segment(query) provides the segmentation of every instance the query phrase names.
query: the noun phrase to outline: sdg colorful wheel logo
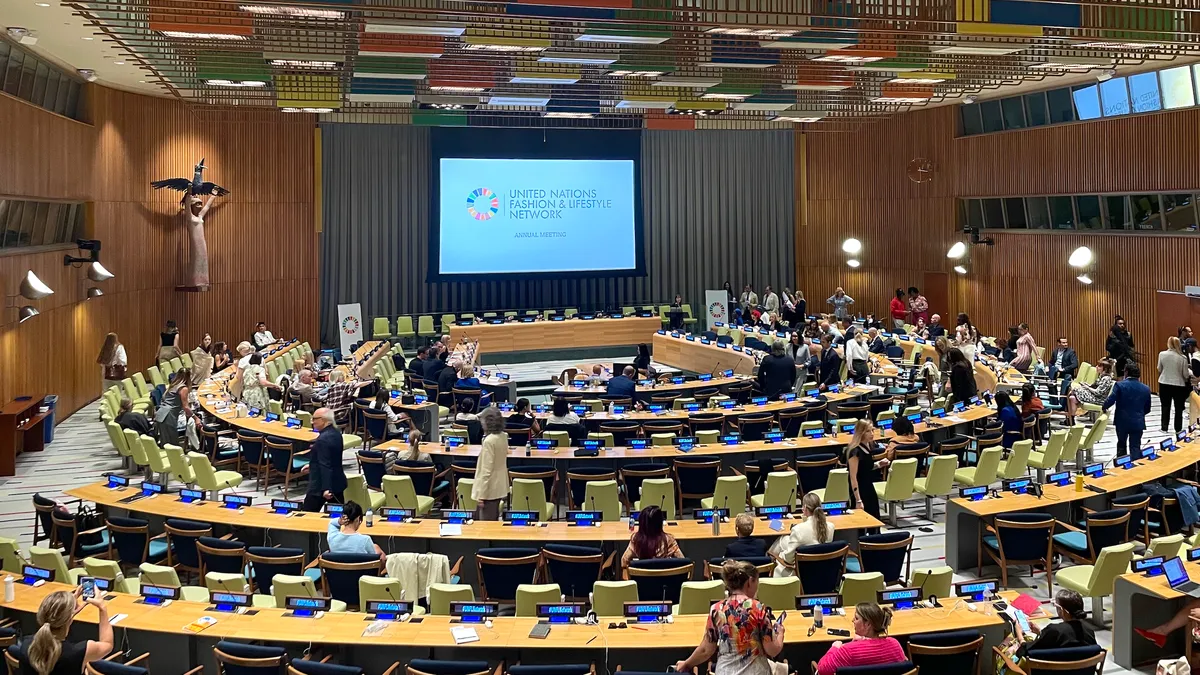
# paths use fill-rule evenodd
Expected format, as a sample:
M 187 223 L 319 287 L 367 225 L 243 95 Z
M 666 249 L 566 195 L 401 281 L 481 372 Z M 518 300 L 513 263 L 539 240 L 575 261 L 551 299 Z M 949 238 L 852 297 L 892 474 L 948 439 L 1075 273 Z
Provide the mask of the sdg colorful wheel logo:
M 485 221 L 490 219 L 498 213 L 499 201 L 498 197 L 488 188 L 477 188 L 467 197 L 467 210 L 470 216 L 479 221 Z
M 357 334 L 360 328 L 360 323 L 356 316 L 346 316 L 342 322 L 342 331 L 348 335 L 353 335 Z
M 708 310 L 711 318 L 716 319 L 720 319 L 724 316 L 725 308 L 724 303 L 718 301 L 710 304 Z

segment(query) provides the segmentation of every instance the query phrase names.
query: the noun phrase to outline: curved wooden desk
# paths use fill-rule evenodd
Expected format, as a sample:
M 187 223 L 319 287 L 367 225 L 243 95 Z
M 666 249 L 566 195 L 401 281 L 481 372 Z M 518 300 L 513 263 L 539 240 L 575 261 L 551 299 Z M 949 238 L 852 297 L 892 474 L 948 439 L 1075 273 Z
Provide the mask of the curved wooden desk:
M 109 616 L 127 615 L 116 627 L 117 639 L 127 639 L 134 652 L 149 651 L 149 667 L 156 672 L 181 672 L 195 665 L 213 666 L 210 649 L 218 640 L 258 641 L 283 645 L 294 651 L 310 645 L 341 651 L 340 662 L 358 665 L 375 674 L 397 660 L 402 664 L 413 658 L 504 659 L 511 663 L 523 658 L 525 663 L 604 661 L 608 650 L 620 650 L 613 662 L 656 671 L 685 656 L 701 641 L 708 615 L 679 615 L 669 624 L 651 624 L 640 628 L 609 629 L 609 622 L 620 618 L 606 617 L 597 625 L 556 625 L 545 640 L 527 637 L 537 618 L 497 617 L 491 627 L 476 626 L 480 640 L 456 647 L 451 634 L 452 618 L 426 615 L 421 622 L 390 623 L 377 635 L 362 635 L 369 623 L 360 612 L 327 613 L 319 619 L 286 617 L 284 610 L 263 608 L 253 615 L 211 612 L 207 603 L 175 601 L 164 607 L 141 604 L 136 596 L 114 593 L 108 602 Z M 976 629 L 985 635 L 985 649 L 1003 639 L 1004 623 L 989 606 L 979 612 L 969 612 L 964 603 L 945 598 L 943 608 L 897 611 L 888 633 L 894 637 L 934 631 Z M 817 658 L 835 638 L 823 630 L 807 635 L 812 620 L 789 611 L 784 655 L 795 662 Z M 13 603 L 0 603 L 4 615 L 18 618 L 27 635 L 35 625 L 35 614 L 42 599 L 53 591 L 73 589 L 67 584 L 52 582 L 36 588 L 18 584 Z M 98 611 L 89 605 L 76 616 L 72 637 L 95 639 Z M 198 635 L 182 628 L 205 615 L 218 620 Z M 826 615 L 825 626 L 851 630 L 851 616 Z
M 1171 589 L 1164 574 L 1149 578 L 1139 572 L 1118 576 L 1114 583 L 1113 606 L 1114 621 L 1112 645 L 1112 657 L 1118 666 L 1130 670 L 1159 659 L 1176 657 L 1186 652 L 1190 628 L 1168 635 L 1166 647 L 1160 648 L 1135 633 L 1135 629 L 1150 629 L 1167 622 L 1182 607 L 1193 601 L 1192 597 Z M 1200 581 L 1200 563 L 1185 562 L 1185 567 L 1191 580 Z
M 527 323 L 514 321 L 498 324 L 481 323 L 468 326 L 451 326 L 449 333 L 454 344 L 465 338 L 479 343 L 476 354 L 635 345 L 647 342 L 662 325 L 658 317 L 629 317 L 619 319 L 600 318 L 588 320 L 573 318 L 560 321 L 539 320 Z
M 982 520 L 1004 513 L 1035 510 L 1053 513 L 1062 520 L 1069 522 L 1069 506 L 1076 502 L 1088 500 L 1102 500 L 1110 496 L 1178 472 L 1200 461 L 1200 444 L 1194 441 L 1189 443 L 1181 443 L 1175 452 L 1162 452 L 1155 461 L 1140 460 L 1129 471 L 1106 466 L 1106 475 L 1097 479 L 1085 478 L 1084 483 L 1103 490 L 1101 494 L 1087 489 L 1077 491 L 1073 482 L 1066 487 L 1044 486 L 1042 499 L 1030 494 L 1020 495 L 1005 493 L 976 502 L 954 497 L 947 502 L 946 545 L 946 564 L 957 570 L 974 568 L 977 560 L 977 544 Z
M 737 383 L 752 380 L 748 375 L 729 377 L 714 377 L 710 380 L 705 381 L 690 379 L 680 383 L 668 382 L 660 382 L 652 386 L 636 385 L 636 392 L 645 396 L 639 398 L 649 399 L 652 395 L 657 394 L 676 392 L 686 393 L 698 390 L 715 388 L 722 389 Z M 560 386 L 554 390 L 553 394 L 583 394 L 590 397 L 607 393 L 605 384 L 599 386 Z M 577 382 L 588 379 L 588 374 L 581 371 L 576 377 Z
M 675 333 L 659 334 L 655 332 L 652 339 L 653 357 L 655 361 L 675 368 L 700 373 L 708 373 L 732 370 L 738 375 L 751 376 L 756 372 L 756 362 L 754 356 L 744 351 L 735 351 L 730 344 L 722 347 L 715 343 L 703 344 L 700 337 L 693 335 L 694 340 L 688 340 L 683 334 Z

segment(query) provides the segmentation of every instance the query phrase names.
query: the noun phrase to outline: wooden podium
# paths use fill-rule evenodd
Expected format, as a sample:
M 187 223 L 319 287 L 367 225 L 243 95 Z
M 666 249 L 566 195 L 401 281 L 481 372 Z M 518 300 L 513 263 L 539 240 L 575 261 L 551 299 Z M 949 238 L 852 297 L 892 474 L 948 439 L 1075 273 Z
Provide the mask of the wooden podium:
M 0 476 L 15 476 L 15 459 L 22 452 L 38 452 L 44 449 L 44 425 L 49 413 L 40 413 L 39 410 L 46 396 L 20 397 L 0 408 Z

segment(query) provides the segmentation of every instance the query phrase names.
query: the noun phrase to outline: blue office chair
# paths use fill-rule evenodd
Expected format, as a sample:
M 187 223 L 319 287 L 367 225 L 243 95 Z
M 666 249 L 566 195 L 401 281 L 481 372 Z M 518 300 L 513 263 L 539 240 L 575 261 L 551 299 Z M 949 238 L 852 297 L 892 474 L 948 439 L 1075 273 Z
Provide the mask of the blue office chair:
M 756 414 L 750 413 L 739 416 L 737 420 L 737 426 L 743 441 L 749 442 L 758 441 L 762 441 L 764 433 L 770 430 L 774 422 L 774 416 L 770 413 Z
M 801 493 L 805 493 L 826 488 L 830 472 L 838 466 L 840 459 L 837 454 L 829 453 L 816 453 L 798 456 L 795 463 L 795 469 L 801 488 Z
M 749 490 L 753 494 L 761 494 L 765 489 L 766 476 L 773 471 L 786 471 L 791 469 L 786 458 L 755 458 L 746 460 L 742 470 L 747 478 Z
M 364 670 L 359 666 L 338 664 L 306 659 L 291 659 L 288 665 L 288 675 L 364 675 Z
M 908 652 L 913 665 L 922 669 L 926 672 L 961 673 L 979 673 L 979 661 L 984 639 L 977 630 L 958 630 L 911 635 L 908 641 Z
M 505 671 L 507 675 L 594 675 L 594 667 L 589 664 L 558 664 L 554 665 L 517 665 L 509 666 Z
M 100 527 L 85 531 L 79 531 L 76 516 L 55 511 L 51 515 L 54 533 L 53 538 L 60 542 L 68 554 L 68 567 L 72 567 L 77 560 L 87 557 L 102 556 L 106 553 L 110 553 L 110 534 L 107 528 Z
M 84 675 L 149 675 L 149 669 L 140 666 L 101 659 L 86 663 L 84 669 Z M 134 661 L 140 662 L 142 657 L 147 657 L 149 654 L 145 654 Z
M 636 582 L 639 600 L 649 601 L 669 601 L 675 604 L 679 604 L 682 584 L 691 579 L 694 568 L 693 560 L 685 558 L 659 558 L 655 559 L 632 560 L 628 569 L 629 577 Z
M 727 334 L 725 335 L 721 335 L 716 338 L 716 342 L 720 344 L 725 344 L 727 345 L 733 343 L 733 338 Z
M 902 359 L 904 356 L 904 350 L 900 347 L 896 345 L 891 345 L 886 347 L 885 355 L 890 359 Z
M 1010 513 L 996 516 L 992 525 L 986 525 L 982 531 L 979 546 L 977 574 L 981 575 L 985 554 L 1001 568 L 1001 587 L 1007 587 L 1007 573 L 1010 566 L 1030 566 L 1041 565 L 1048 571 L 1053 557 L 1053 535 L 1056 520 L 1051 515 L 1039 513 Z
M 1150 533 L 1151 525 L 1158 527 L 1159 523 L 1155 522 L 1149 517 L 1152 511 L 1149 505 L 1150 496 L 1144 493 L 1114 497 L 1111 501 L 1112 508 L 1123 508 L 1129 511 L 1130 517 L 1128 528 L 1128 532 L 1131 539 L 1141 541 L 1148 546 L 1150 542 Z
M 413 484 L 414 491 L 417 495 L 434 496 L 448 489 L 450 483 L 448 479 L 449 470 L 438 472 L 436 465 L 431 462 L 426 462 L 414 460 L 403 460 L 397 459 L 392 466 L 394 474 L 402 476 L 409 476 Z
M 224 539 L 208 536 L 204 536 L 197 539 L 196 546 L 201 562 L 201 577 L 209 572 L 214 572 L 232 574 L 239 574 L 243 572 L 246 544 L 240 541 Z
M 282 548 L 258 546 L 252 546 L 245 550 L 245 559 L 250 569 L 249 578 L 256 592 L 262 594 L 272 594 L 272 581 L 276 574 L 295 576 L 303 575 L 308 576 L 316 582 L 321 574 L 319 569 L 304 570 L 305 562 L 304 550 L 299 548 Z
M 386 472 L 386 463 L 383 453 L 373 450 L 357 450 L 356 455 L 361 474 L 368 486 L 377 490 L 382 490 L 382 479 Z
M 162 536 L 150 538 L 148 521 L 135 518 L 113 516 L 107 519 L 107 527 L 109 531 L 110 546 L 109 551 L 110 557 L 129 567 L 136 567 L 146 562 L 160 564 L 168 555 L 168 541 Z
M 476 558 L 482 600 L 494 600 L 502 602 L 515 603 L 517 587 L 522 584 L 536 583 L 536 575 L 541 559 L 540 550 L 532 548 L 505 547 L 507 548 L 482 548 L 477 551 Z
M 492 675 L 487 661 L 454 661 L 434 659 L 413 659 L 407 665 L 405 675 Z
M 798 547 L 795 552 L 795 571 L 801 585 L 800 594 L 810 594 L 836 593 L 846 570 L 846 561 L 849 551 L 847 542 L 838 540 L 829 543 Z
M 714 495 L 717 480 L 721 472 L 721 461 L 719 457 L 699 455 L 674 458 L 674 470 L 677 486 L 676 492 L 680 514 L 682 512 L 684 499 L 693 500 L 699 500 Z
M 321 554 L 318 560 L 318 566 L 321 572 L 323 593 L 332 598 L 346 603 L 349 608 L 357 609 L 359 605 L 359 578 L 366 576 L 381 576 L 383 572 L 383 563 L 377 555 L 361 553 L 335 552 L 328 551 Z
M 576 466 L 567 470 L 567 478 L 569 493 L 569 506 L 573 509 L 590 509 L 590 505 L 585 503 L 587 483 L 593 481 L 617 480 L 617 471 L 610 467 Z
M 196 544 L 201 537 L 211 537 L 213 529 L 210 524 L 201 522 L 174 518 L 167 518 L 164 524 L 164 530 L 168 547 L 168 564 L 176 569 L 193 573 L 200 576 L 201 568 L 200 555 Z
M 260 476 L 265 468 L 264 463 L 265 456 L 263 435 L 254 432 L 239 430 L 237 435 L 240 453 L 240 461 L 236 471 L 247 476 Z
M 1027 653 L 1023 670 L 1028 675 L 1100 675 L 1108 652 L 1098 645 L 1042 650 L 1034 650 Z
M 549 578 L 546 582 L 558 584 L 563 595 L 572 598 L 586 599 L 591 592 L 595 581 L 600 579 L 604 569 L 611 565 L 612 555 L 606 563 L 601 548 L 553 543 L 543 545 L 542 552 Z
M 755 337 L 746 337 L 744 341 L 744 347 L 762 351 L 768 351 L 769 349 L 765 342 Z
M 613 444 L 618 447 L 627 446 L 629 439 L 636 438 L 639 434 L 641 427 L 639 423 L 635 421 L 623 420 L 616 420 L 601 423 L 598 430 L 602 433 L 613 433 Z
M 719 337 L 715 331 L 705 331 L 701 333 L 701 337 L 708 340 L 713 341 L 718 339 Z
M 253 645 L 222 640 L 213 647 L 213 655 L 217 663 L 219 675 L 280 675 L 283 666 L 287 661 L 286 650 L 282 647 L 259 645 Z
M 1129 540 L 1128 535 L 1129 511 L 1121 508 L 1085 513 L 1085 530 L 1081 531 L 1061 521 L 1057 522 L 1058 528 L 1068 530 L 1053 535 L 1055 549 L 1080 564 L 1094 564 L 1100 552 L 1104 548 L 1121 544 Z
M 911 531 L 891 531 L 878 534 L 860 537 L 858 558 L 851 557 L 847 558 L 847 572 L 881 572 L 886 584 L 901 583 L 909 577 L 906 566 L 913 541 Z
M 293 443 L 289 440 L 275 437 L 266 437 L 265 446 L 269 451 L 266 481 L 268 485 L 272 476 L 277 475 L 284 481 L 282 486 L 284 498 L 288 499 L 288 487 L 291 482 L 302 478 L 302 469 L 310 463 L 308 448 L 298 451 Z
M 666 478 L 670 471 L 670 466 L 665 464 L 647 462 L 645 463 L 633 463 L 622 466 L 619 471 L 621 482 L 624 487 L 623 497 L 628 508 L 632 509 L 632 505 L 641 499 L 641 486 L 644 480 L 654 478 Z
M 918 669 L 909 661 L 905 661 L 899 663 L 844 667 L 839 668 L 835 671 L 835 675 L 916 675 Z

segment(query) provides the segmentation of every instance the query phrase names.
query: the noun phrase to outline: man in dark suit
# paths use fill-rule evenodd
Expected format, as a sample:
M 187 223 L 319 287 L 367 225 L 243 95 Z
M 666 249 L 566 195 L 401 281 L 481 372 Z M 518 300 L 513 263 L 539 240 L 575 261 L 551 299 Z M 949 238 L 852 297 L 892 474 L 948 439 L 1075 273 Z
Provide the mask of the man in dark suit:
M 821 337 L 822 350 L 820 358 L 818 383 L 821 391 L 827 391 L 830 386 L 841 383 L 841 371 L 843 359 L 833 344 L 834 339 L 831 334 L 827 333 Z
M 458 379 L 458 374 L 457 369 L 448 365 L 446 357 L 449 352 L 443 352 L 437 356 L 444 366 L 438 374 L 436 381 L 438 385 L 439 399 L 440 404 L 450 407 L 450 402 L 453 401 L 453 388 Z
M 1145 417 L 1151 410 L 1151 395 L 1149 387 L 1140 381 L 1140 368 L 1136 362 L 1129 362 L 1125 369 L 1125 379 L 1115 383 L 1109 397 L 1103 406 L 1104 412 L 1115 405 L 1116 409 L 1113 418 L 1117 436 L 1117 455 L 1121 456 L 1140 449 L 1142 435 L 1145 428 Z
M 446 358 L 449 352 L 444 348 L 439 348 L 435 345 L 433 349 L 438 351 L 431 352 L 425 365 L 424 376 L 424 380 L 435 382 L 439 381 L 439 375 L 447 366 Z
M 1076 351 L 1070 347 L 1066 337 L 1059 337 L 1055 348 L 1048 359 L 1050 378 L 1057 380 L 1062 380 L 1059 392 L 1062 397 L 1069 393 L 1070 386 L 1078 370 L 1079 362 Z M 1055 402 L 1061 405 L 1061 400 Z
M 606 391 L 608 395 L 635 398 L 636 384 L 634 377 L 636 373 L 634 367 L 626 365 L 623 369 L 620 375 L 613 377 L 607 382 Z
M 765 356 L 759 365 L 758 380 L 759 387 L 769 399 L 776 399 L 783 393 L 792 391 L 796 377 L 796 365 L 793 359 L 786 356 L 783 341 L 776 341 L 771 346 L 771 354 Z
M 411 374 L 414 380 L 421 381 L 424 379 L 424 371 L 427 359 L 428 351 L 427 347 L 423 346 L 418 348 L 417 352 L 415 357 L 408 362 L 407 371 Z
M 306 468 L 309 473 L 309 482 L 303 505 L 304 511 L 319 512 L 326 502 L 344 503 L 344 494 L 347 484 L 347 480 L 342 464 L 344 446 L 341 433 L 335 425 L 333 411 L 327 408 L 322 408 L 313 413 L 313 427 L 318 433 L 318 437 L 312 444 L 310 453 L 311 461 Z

